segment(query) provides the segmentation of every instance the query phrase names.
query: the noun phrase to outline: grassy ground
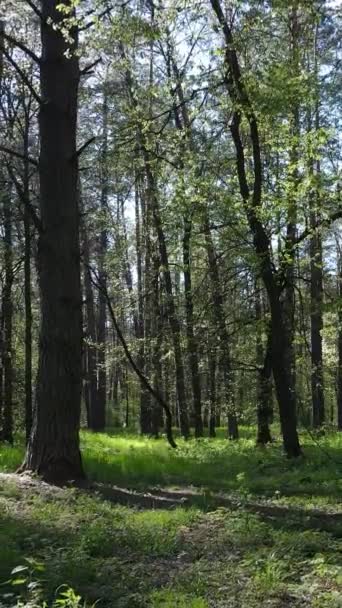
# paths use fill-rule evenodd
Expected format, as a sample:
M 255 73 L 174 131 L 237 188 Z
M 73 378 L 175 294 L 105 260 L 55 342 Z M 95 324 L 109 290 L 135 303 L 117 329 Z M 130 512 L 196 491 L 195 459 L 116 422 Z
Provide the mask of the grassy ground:
M 195 487 L 207 499 L 196 505 L 168 510 L 151 510 L 120 506 L 97 495 L 88 495 L 76 489 L 53 489 L 21 482 L 10 476 L 0 479 L 0 579 L 5 582 L 16 565 L 29 568 L 12 576 L 12 583 L 2 584 L 2 603 L 16 605 L 7 594 L 27 589 L 28 581 L 41 580 L 46 597 L 53 597 L 54 590 L 62 584 L 71 585 L 90 605 L 97 599 L 100 606 L 120 608 L 245 608 L 284 607 L 342 608 L 342 526 L 338 511 L 342 512 L 342 434 L 331 434 L 319 439 L 319 445 L 308 438 L 305 444 L 305 458 L 296 463 L 285 461 L 278 443 L 264 450 L 255 450 L 253 431 L 245 429 L 243 438 L 236 445 L 223 439 L 180 442 L 177 451 L 170 449 L 163 440 L 150 440 L 131 435 L 119 436 L 82 433 L 82 450 L 88 477 L 100 482 L 138 489 Z M 0 448 L 0 471 L 11 472 L 21 461 L 22 447 Z M 213 508 L 211 499 L 216 492 L 223 492 L 239 500 L 240 506 L 233 509 Z M 247 502 L 267 498 L 268 516 L 252 514 L 246 509 Z M 323 529 L 330 520 L 329 532 L 311 525 L 310 512 L 312 508 L 320 508 Z M 273 506 L 287 505 L 287 516 L 272 517 Z M 76 606 L 78 601 L 69 599 L 65 606 Z M 298 508 L 305 512 L 299 520 L 296 513 Z

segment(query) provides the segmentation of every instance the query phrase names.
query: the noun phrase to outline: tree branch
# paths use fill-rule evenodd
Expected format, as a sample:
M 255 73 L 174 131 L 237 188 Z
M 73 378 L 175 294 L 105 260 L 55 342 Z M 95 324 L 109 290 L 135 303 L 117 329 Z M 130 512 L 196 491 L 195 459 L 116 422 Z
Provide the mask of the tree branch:
M 32 9 L 37 16 L 43 21 L 43 15 L 36 5 L 30 0 L 24 0 L 28 6 Z
M 102 58 L 101 57 L 97 59 L 97 60 L 90 64 L 84 67 L 80 72 L 80 74 L 81 76 L 88 75 L 94 67 L 95 67 L 100 63 L 102 62 Z
M 77 158 L 81 156 L 81 155 L 89 145 L 91 145 L 96 139 L 95 135 L 88 140 L 76 151 L 75 156 Z
M 14 68 L 17 72 L 24 83 L 27 86 L 30 91 L 32 95 L 38 103 L 38 104 L 42 104 L 42 101 L 40 97 L 29 80 L 26 75 L 17 63 L 6 50 L 5 48 L 1 47 L 0 48 L 0 52 L 2 52 L 8 61 Z
M 39 234 L 41 234 L 43 230 L 41 221 L 37 214 L 35 209 L 30 202 L 26 197 L 24 191 L 11 166 L 10 163 L 7 163 L 7 170 L 11 179 L 14 184 L 20 199 L 23 204 L 28 207 L 33 223 Z
M 21 42 L 17 40 L 10 35 L 4 32 L 3 31 L 2 35 L 7 41 L 21 50 L 30 57 L 33 61 L 39 65 L 41 64 L 41 61 L 38 56 Z
M 168 441 L 171 447 L 176 448 L 177 446 L 173 438 L 172 429 L 172 415 L 170 409 L 162 397 L 151 385 L 146 377 L 136 364 L 130 352 L 125 339 L 118 324 L 108 292 L 101 282 L 95 270 L 88 265 L 86 265 L 89 271 L 91 280 L 95 287 L 104 295 L 110 315 L 113 325 L 123 348 L 127 359 L 131 366 L 143 385 L 164 410 L 166 418 L 166 433 Z M 92 277 L 95 276 L 96 280 Z
M 1 144 L 0 145 L 0 151 L 15 157 L 21 160 L 28 160 L 29 163 L 34 165 L 36 167 L 40 166 L 37 160 L 29 156 L 27 156 L 9 148 Z

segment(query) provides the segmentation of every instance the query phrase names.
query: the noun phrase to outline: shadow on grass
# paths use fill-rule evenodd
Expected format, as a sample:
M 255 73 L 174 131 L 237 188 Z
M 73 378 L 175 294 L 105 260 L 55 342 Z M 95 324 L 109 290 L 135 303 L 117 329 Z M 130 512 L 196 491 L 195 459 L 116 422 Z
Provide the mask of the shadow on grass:
M 196 486 L 206 493 L 211 492 L 245 493 L 271 498 L 276 494 L 286 497 L 321 498 L 333 503 L 342 496 L 341 472 L 342 468 L 342 442 L 338 439 L 338 445 L 334 445 L 334 439 L 325 438 L 323 452 L 320 446 L 308 442 L 304 447 L 306 456 L 295 461 L 289 461 L 284 456 L 279 442 L 264 449 L 256 448 L 252 439 L 244 440 L 234 443 L 219 439 L 213 440 L 206 439 L 186 442 L 180 440 L 178 450 L 173 450 L 166 446 L 163 440 L 144 439 L 136 436 L 93 435 L 83 432 L 83 457 L 89 478 L 96 481 L 140 490 L 154 486 L 163 488 L 172 486 L 187 487 Z

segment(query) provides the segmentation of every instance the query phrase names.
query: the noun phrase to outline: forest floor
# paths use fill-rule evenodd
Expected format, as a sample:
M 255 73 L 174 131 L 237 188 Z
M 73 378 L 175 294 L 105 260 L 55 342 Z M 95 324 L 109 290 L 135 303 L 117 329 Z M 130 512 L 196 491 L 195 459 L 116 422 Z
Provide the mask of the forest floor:
M 342 608 L 342 434 L 332 433 L 316 439 L 303 435 L 305 457 L 295 462 L 284 459 L 279 441 L 265 449 L 255 449 L 254 429 L 244 429 L 242 439 L 235 444 L 223 438 L 181 441 L 177 450 L 169 448 L 164 439 L 154 440 L 128 435 L 82 433 L 82 449 L 85 467 L 90 483 L 85 488 L 56 488 L 28 477 L 13 474 L 22 457 L 23 446 L 0 448 L 0 606 L 15 606 L 19 595 L 23 598 L 22 606 L 42 606 L 39 595 L 52 599 L 56 592 L 61 601 L 67 584 L 86 600 L 88 608 L 98 599 L 97 606 L 121 608 Z M 84 605 L 68 592 L 60 606 L 73 608 Z

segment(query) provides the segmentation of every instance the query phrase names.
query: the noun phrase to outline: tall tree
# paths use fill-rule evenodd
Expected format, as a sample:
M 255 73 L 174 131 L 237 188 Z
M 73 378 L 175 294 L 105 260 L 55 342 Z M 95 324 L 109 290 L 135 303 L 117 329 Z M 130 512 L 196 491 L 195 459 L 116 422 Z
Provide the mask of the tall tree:
M 65 5 L 70 12 L 71 24 L 67 22 L 57 0 L 42 0 L 41 29 L 42 54 L 39 65 L 40 69 L 41 101 L 39 125 L 40 145 L 39 177 L 40 181 L 40 216 L 42 229 L 39 236 L 38 255 L 39 281 L 41 304 L 41 321 L 39 345 L 39 362 L 33 427 L 23 466 L 54 482 L 80 478 L 84 476 L 79 445 L 79 430 L 82 364 L 82 325 L 80 271 L 79 214 L 77 189 L 78 175 L 78 154 L 76 146 L 77 111 L 77 98 L 80 72 L 77 50 L 77 28 L 74 20 L 75 14 L 72 1 L 66 0 Z
M 296 404 L 294 390 L 292 383 L 292 372 L 289 364 L 292 345 L 289 340 L 283 306 L 281 300 L 282 290 L 280 278 L 276 275 L 271 255 L 271 245 L 270 238 L 260 218 L 260 211 L 262 207 L 262 184 L 263 180 L 260 141 L 258 122 L 243 80 L 238 57 L 231 28 L 224 14 L 219 0 L 211 0 L 211 4 L 222 29 L 225 41 L 225 83 L 228 93 L 233 105 L 233 116 L 230 128 L 236 151 L 236 162 L 240 191 L 249 224 L 253 237 L 254 245 L 260 267 L 260 273 L 265 285 L 269 300 L 272 324 L 272 355 L 273 373 L 276 387 L 284 446 L 285 451 L 288 457 L 298 457 L 301 452 L 297 430 Z M 241 132 L 243 115 L 248 123 L 252 147 L 253 167 L 253 185 L 251 190 L 247 175 L 247 165 Z

